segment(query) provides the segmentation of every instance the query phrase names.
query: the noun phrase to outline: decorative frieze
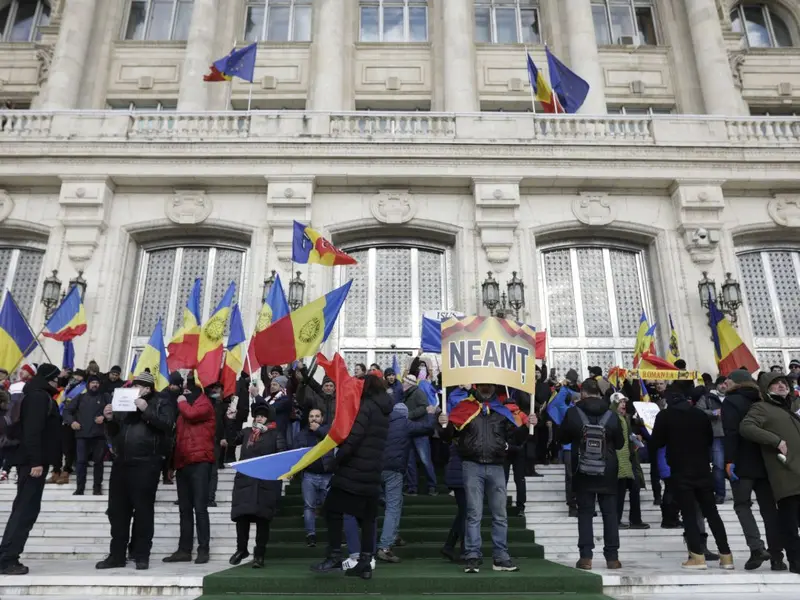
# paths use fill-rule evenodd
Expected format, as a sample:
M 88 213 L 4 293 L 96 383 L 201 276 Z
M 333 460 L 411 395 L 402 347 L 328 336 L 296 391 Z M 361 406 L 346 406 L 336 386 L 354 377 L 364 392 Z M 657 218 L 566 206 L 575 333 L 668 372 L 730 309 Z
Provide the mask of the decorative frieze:
M 60 210 L 59 219 L 64 229 L 64 241 L 68 256 L 74 268 L 78 271 L 85 271 L 99 243 L 100 237 L 107 227 L 111 203 L 114 193 L 113 183 L 109 179 L 73 178 L 62 178 L 62 183 L 59 200 Z
M 315 181 L 314 177 L 268 177 L 267 200 L 267 217 L 278 259 L 282 261 L 291 261 L 293 221 L 308 222 L 311 218 L 311 205 Z
M 717 248 L 721 238 L 722 223 L 721 218 L 725 206 L 725 202 L 721 186 L 722 181 L 706 181 L 698 182 L 677 180 L 673 185 L 671 192 L 678 219 L 678 233 L 682 236 L 686 250 L 696 264 L 712 264 L 717 256 Z
M 476 207 L 476 226 L 480 236 L 482 246 L 486 253 L 487 260 L 493 264 L 502 265 L 508 262 L 511 250 L 514 244 L 514 234 L 520 222 L 519 210 L 520 206 L 519 179 L 504 180 L 473 178 L 473 189 Z

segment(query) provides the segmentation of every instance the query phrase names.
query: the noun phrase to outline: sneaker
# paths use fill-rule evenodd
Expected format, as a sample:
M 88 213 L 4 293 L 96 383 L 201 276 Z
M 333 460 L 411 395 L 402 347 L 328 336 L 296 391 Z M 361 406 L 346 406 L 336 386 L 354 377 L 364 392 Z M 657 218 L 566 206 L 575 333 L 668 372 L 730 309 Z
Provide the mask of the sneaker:
M 750 557 L 745 564 L 744 567 L 745 571 L 755 570 L 761 567 L 763 563 L 771 560 L 771 555 L 764 549 L 752 551 Z
M 707 566 L 705 557 L 703 555 L 690 553 L 688 560 L 681 565 L 683 569 L 692 570 L 707 570 Z
M 475 574 L 479 573 L 480 569 L 479 562 L 476 558 L 471 558 L 466 560 L 466 564 L 464 568 L 464 572 L 470 574 L 475 573 Z
M 493 567 L 492 567 L 494 571 L 515 572 L 519 570 L 519 567 L 509 559 L 499 560 L 495 559 L 493 562 Z
M 622 568 L 622 564 L 621 563 L 618 559 L 610 560 L 607 559 L 606 563 L 607 565 L 607 569 L 612 570 L 617 570 Z
M 29 568 L 18 562 L 0 567 L 0 575 L 25 575 L 29 573 Z
M 259 569 L 264 568 L 265 564 L 265 560 L 263 556 L 255 556 L 252 562 L 251 568 L 255 569 Z
M 310 534 L 306 536 L 306 541 L 307 547 L 311 548 L 316 547 L 316 538 L 315 534 Z
M 161 560 L 165 563 L 173 563 L 192 562 L 192 556 L 191 552 L 187 552 L 180 550 L 178 550 L 171 555 L 164 558 Z
M 580 570 L 592 570 L 592 558 L 580 558 L 576 564 L 576 568 Z
M 680 521 L 673 523 L 667 522 L 663 522 L 662 520 L 661 527 L 663 529 L 682 529 L 684 524 Z
M 646 523 L 631 523 L 630 525 L 630 529 L 635 530 L 646 530 L 650 529 L 650 525 Z
M 418 495 L 416 491 L 412 491 L 411 490 L 404 492 L 404 496 L 409 497 L 415 497 Z
M 104 559 L 100 562 L 96 563 L 95 568 L 99 570 L 103 570 L 119 568 L 123 568 L 127 565 L 125 560 L 118 560 L 110 555 Z
M 377 559 L 383 562 L 393 563 L 397 563 L 401 562 L 401 559 L 392 553 L 391 549 L 379 549 L 377 553 Z
M 732 554 L 720 554 L 719 564 L 720 568 L 724 570 L 734 570 L 735 568 Z
M 354 568 L 358 563 L 358 557 L 350 557 L 341 562 L 341 567 L 342 571 L 346 571 Z M 370 568 L 374 571 L 377 565 L 376 559 L 373 557 L 370 562 Z

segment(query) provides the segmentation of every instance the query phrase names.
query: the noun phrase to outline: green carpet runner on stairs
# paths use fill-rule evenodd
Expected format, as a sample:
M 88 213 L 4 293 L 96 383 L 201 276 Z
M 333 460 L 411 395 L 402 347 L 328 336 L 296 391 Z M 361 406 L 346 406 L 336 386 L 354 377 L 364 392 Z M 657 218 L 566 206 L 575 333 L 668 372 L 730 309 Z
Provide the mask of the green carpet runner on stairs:
M 448 562 L 439 554 L 456 510 L 454 497 L 445 494 L 434 497 L 423 495 L 405 498 L 400 535 L 408 544 L 393 550 L 404 561 L 398 564 L 379 563 L 371 581 L 347 577 L 340 572 L 323 575 L 311 573 L 309 566 L 324 559 L 326 535 L 324 518 L 317 518 L 317 548 L 306 548 L 302 517 L 303 505 L 299 482 L 288 487 L 280 508 L 280 515 L 273 520 L 264 570 L 252 569 L 249 560 L 240 566 L 205 576 L 201 600 L 329 600 L 332 595 L 369 595 L 374 599 L 410 600 L 433 594 L 465 596 L 473 600 L 519 600 L 523 597 L 539 600 L 602 600 L 602 577 L 543 560 L 543 548 L 535 542 L 535 532 L 525 529 L 524 517 L 509 517 L 509 552 L 521 569 L 515 573 L 493 572 L 491 562 L 491 518 L 486 509 L 482 528 L 484 563 L 479 574 L 465 574 L 461 565 Z M 379 533 L 383 519 L 379 518 Z

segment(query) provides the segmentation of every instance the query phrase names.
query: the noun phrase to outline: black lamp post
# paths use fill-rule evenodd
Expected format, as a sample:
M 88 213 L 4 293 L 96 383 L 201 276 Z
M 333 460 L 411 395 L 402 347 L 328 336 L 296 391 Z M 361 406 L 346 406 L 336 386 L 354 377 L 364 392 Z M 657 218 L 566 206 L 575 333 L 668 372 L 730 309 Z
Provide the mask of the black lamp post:
M 288 303 L 292 310 L 296 310 L 303 305 L 304 297 L 305 283 L 301 277 L 301 272 L 297 271 L 295 277 L 289 282 Z
M 265 302 L 269 294 L 272 287 L 276 280 L 276 271 L 272 269 L 270 277 L 266 278 L 263 283 L 263 291 L 262 298 Z
M 493 277 L 493 273 L 489 271 L 487 279 L 483 282 L 482 287 L 483 304 L 489 311 L 492 316 L 496 316 L 505 318 L 512 309 L 518 320 L 520 309 L 524 307 L 525 303 L 524 296 L 524 283 L 517 277 L 517 273 L 515 270 L 512 274 L 512 278 L 507 284 L 507 292 L 500 293 L 500 285 Z
M 741 288 L 739 282 L 732 278 L 732 273 L 727 272 L 725 281 L 721 287 L 721 291 L 718 292 L 715 281 L 708 278 L 708 273 L 703 271 L 703 278 L 698 283 L 698 290 L 702 308 L 709 309 L 709 299 L 714 301 L 721 312 L 729 317 L 732 324 L 736 325 L 738 321 L 738 316 L 737 312 L 742 304 Z

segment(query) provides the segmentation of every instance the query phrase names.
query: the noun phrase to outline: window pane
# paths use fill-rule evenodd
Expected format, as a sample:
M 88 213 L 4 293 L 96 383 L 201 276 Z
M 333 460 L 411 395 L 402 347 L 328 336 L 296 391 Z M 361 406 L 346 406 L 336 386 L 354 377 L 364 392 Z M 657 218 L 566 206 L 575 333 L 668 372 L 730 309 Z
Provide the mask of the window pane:
M 775 46 L 780 47 L 788 47 L 792 46 L 792 38 L 788 27 L 784 21 L 774 11 L 770 11 L 770 18 L 775 36 Z
M 544 265 L 550 328 L 552 337 L 577 337 L 578 333 L 570 254 L 570 250 L 557 250 L 546 253 L 544 257 Z
M 412 331 L 411 260 L 411 248 L 379 248 L 376 253 L 376 332 L 378 337 L 408 337 L 415 334 Z
M 149 40 L 161 41 L 170 39 L 170 34 L 173 4 L 172 0 L 153 0 L 148 27 L 147 38 Z
M 747 30 L 747 35 L 748 41 L 751 47 L 771 47 L 769 34 L 764 17 L 762 6 L 745 6 L 744 11 Z
M 369 255 L 366 249 L 348 253 L 358 262 L 354 265 L 345 266 L 344 280 L 353 280 L 345 307 L 344 335 L 348 337 L 363 337 L 367 335 L 368 302 Z
M 361 33 L 360 40 L 364 42 L 375 42 L 379 41 L 379 15 L 377 6 L 361 6 Z
M 295 6 L 294 13 L 294 26 L 292 39 L 295 41 L 311 41 L 312 7 L 310 6 Z
M 33 25 L 36 8 L 36 2 L 28 2 L 18 3 L 16 17 L 9 38 L 10 42 L 25 42 L 30 40 L 31 32 Z
M 635 11 L 636 15 L 636 21 L 639 38 L 639 43 L 645 45 L 657 45 L 657 39 L 652 9 L 649 7 L 636 7 Z
M 755 337 L 773 337 L 778 335 L 778 331 L 775 316 L 773 312 L 766 275 L 760 253 L 747 253 L 739 256 L 739 262 L 746 303 Z
M 265 8 L 262 4 L 261 6 L 249 6 L 247 10 L 245 28 L 245 40 L 251 42 L 259 40 L 261 36 L 262 29 L 265 12 Z
M 208 264 L 210 249 L 201 247 L 187 247 L 183 249 L 181 264 L 181 271 L 176 294 L 175 311 L 172 332 L 165 331 L 165 336 L 171 335 L 181 327 L 183 323 L 184 310 L 195 279 L 199 278 L 203 279 L 203 286 L 207 283 Z M 202 313 L 202 294 L 201 296 L 201 317 Z
M 20 252 L 12 286 L 12 293 L 21 311 L 25 315 L 30 316 L 33 307 L 41 270 L 44 254 L 43 252 L 36 250 L 20 250 Z
M 171 39 L 176 40 L 188 40 L 193 4 L 192 0 L 182 0 L 178 3 L 176 16 L 175 29 Z
M 412 7 L 409 8 L 409 22 L 410 36 L 409 41 L 414 42 L 423 42 L 427 41 L 427 9 L 424 7 Z
M 475 7 L 475 41 L 478 43 L 491 43 L 491 38 L 490 9 L 486 7 Z
M 143 0 L 134 0 L 131 4 L 130 13 L 125 35 L 125 40 L 142 40 L 144 37 L 146 10 L 146 2 Z
M 610 45 L 611 41 L 608 24 L 607 12 L 604 5 L 592 4 L 592 12 L 596 38 L 597 45 Z
M 577 249 L 577 257 L 585 332 L 588 337 L 608 338 L 613 336 L 609 305 L 609 298 L 602 249 Z
M 791 252 L 770 252 L 769 257 L 780 313 L 786 336 L 797 337 L 800 333 L 800 289 L 798 285 L 798 277 L 795 269 Z
M 4 39 L 5 30 L 10 12 L 10 3 L 6 6 L 0 8 L 0 40 Z
M 403 7 L 394 7 L 385 6 L 383 13 L 384 22 L 383 29 L 383 42 L 403 42 L 405 39 L 404 35 L 403 14 L 404 10 Z
M 270 6 L 268 10 L 267 39 L 270 41 L 283 42 L 288 41 L 289 29 L 290 8 L 287 6 Z
M 517 30 L 516 10 L 512 8 L 496 8 L 495 11 L 497 38 L 496 43 L 503 44 L 518 43 Z
M 634 34 L 633 24 L 630 7 L 628 5 L 622 6 L 616 6 L 612 5 L 610 9 L 612 24 L 612 43 L 618 44 L 622 43 L 621 37 L 629 37 L 633 38 Z
M 732 29 L 733 32 L 740 33 L 742 32 L 742 27 L 740 13 L 739 8 L 735 8 L 730 14 Z
M 535 9 L 525 9 L 521 11 L 521 18 L 522 38 L 525 43 L 529 43 L 536 44 L 540 43 L 540 31 L 538 13 Z
M 619 330 L 620 337 L 636 338 L 642 307 L 640 282 L 635 253 L 618 250 L 610 250 L 610 261 Z
M 440 310 L 446 306 L 442 287 L 443 269 L 443 255 L 439 252 L 422 250 L 418 250 L 419 295 L 420 313 L 430 310 Z
M 150 252 L 149 255 L 138 326 L 136 335 L 144 337 L 150 335 L 159 318 L 167 319 L 169 306 L 172 290 L 172 281 L 175 264 L 176 249 L 169 249 Z
M 50 16 L 51 10 L 49 4 L 45 3 L 41 3 L 42 8 L 34 37 L 37 42 L 41 39 L 41 33 L 39 28 L 49 25 L 50 20 Z M 0 32 L 2 31 L 2 27 L 0 25 Z

